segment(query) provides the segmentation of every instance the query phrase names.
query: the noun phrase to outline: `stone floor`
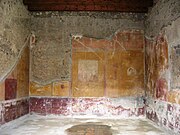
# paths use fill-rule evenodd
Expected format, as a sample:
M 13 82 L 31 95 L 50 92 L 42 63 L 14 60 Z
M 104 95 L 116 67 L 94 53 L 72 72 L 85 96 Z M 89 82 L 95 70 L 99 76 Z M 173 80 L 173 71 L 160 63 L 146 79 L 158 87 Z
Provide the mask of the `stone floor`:
M 173 135 L 172 133 L 168 133 L 158 127 L 153 123 L 143 118 L 139 119 L 135 118 L 129 119 L 120 119 L 90 118 L 65 118 L 48 116 L 41 116 L 31 115 L 33 116 L 28 116 L 24 118 L 21 118 L 10 123 L 4 126 L 1 126 L 0 131 L 0 135 Z

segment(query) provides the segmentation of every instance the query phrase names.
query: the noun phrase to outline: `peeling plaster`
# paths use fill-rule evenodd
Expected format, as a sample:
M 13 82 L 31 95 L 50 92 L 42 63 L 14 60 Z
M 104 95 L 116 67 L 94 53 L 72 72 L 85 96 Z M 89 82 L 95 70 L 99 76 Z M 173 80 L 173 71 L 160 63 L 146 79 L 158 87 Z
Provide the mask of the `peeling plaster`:
M 145 14 L 117 13 L 106 13 L 76 12 L 33 12 L 31 19 L 31 25 L 32 29 L 35 33 L 36 38 L 36 42 L 31 51 L 31 58 L 32 56 L 31 63 L 31 81 L 41 84 L 48 84 L 58 80 L 61 81 L 71 81 L 71 37 L 69 36 L 74 36 L 78 39 L 82 37 L 82 35 L 86 37 L 90 37 L 98 39 L 110 39 L 117 30 L 121 31 L 126 30 L 133 30 L 137 29 L 142 30 L 144 29 L 144 22 Z M 119 44 L 122 48 L 124 47 L 120 44 Z M 63 61 L 65 62 L 63 65 Z
M 149 13 L 146 22 L 145 36 L 146 38 L 146 94 L 147 98 L 146 103 L 147 104 L 146 109 L 146 117 L 154 122 L 160 126 L 172 131 L 176 134 L 180 134 L 180 121 L 179 117 L 180 101 L 179 77 L 180 73 L 179 72 L 179 65 L 180 65 L 179 61 L 178 46 L 180 43 L 180 29 L 179 25 L 180 21 L 180 10 L 179 5 L 180 7 L 180 1 L 172 0 L 158 0 L 155 5 Z M 159 66 L 158 63 L 162 63 Z M 162 39 L 162 34 L 163 36 L 164 39 Z M 161 44 L 165 41 L 163 45 Z
M 143 117 L 144 113 L 144 108 L 143 97 L 136 97 L 116 98 L 70 98 L 40 97 L 31 97 L 30 100 L 30 110 L 31 114 L 47 115 L 51 115 L 51 114 L 59 116 L 67 116 L 79 117 L 84 116 L 89 117 L 93 116 L 104 117 L 109 117 L 118 116 L 118 118 L 140 117 Z
M 173 21 L 180 17 L 180 1 L 178 0 L 158 0 L 157 2 L 152 9 L 151 8 L 147 16 L 147 18 L 145 24 L 145 35 L 149 37 L 157 37 L 160 32 L 161 30 L 161 33 L 163 29 L 169 25 L 171 25 Z
M 0 3 L 0 11 L 1 9 L 0 18 L 1 18 L 0 23 L 0 70 L 0 81 L 4 80 L 7 75 L 12 71 L 15 66 L 21 55 L 21 53 L 24 47 L 27 43 L 28 38 L 29 38 L 30 26 L 29 19 L 30 21 L 29 13 L 23 4 L 22 0 L 15 0 L 17 1 L 11 0 L 1 0 Z

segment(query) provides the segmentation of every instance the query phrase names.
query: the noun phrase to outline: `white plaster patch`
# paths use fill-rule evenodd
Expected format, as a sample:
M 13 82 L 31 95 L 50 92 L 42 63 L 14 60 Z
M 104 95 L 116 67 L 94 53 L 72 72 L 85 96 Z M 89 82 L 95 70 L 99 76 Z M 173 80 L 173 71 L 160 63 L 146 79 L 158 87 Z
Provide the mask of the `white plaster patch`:
M 80 39 L 84 36 L 80 35 L 76 34 L 78 35 L 72 35 L 72 38 L 76 40 L 79 39 Z
M 98 81 L 98 61 L 96 60 L 79 60 L 78 65 L 78 80 L 82 82 L 89 82 L 89 81 L 91 82 Z

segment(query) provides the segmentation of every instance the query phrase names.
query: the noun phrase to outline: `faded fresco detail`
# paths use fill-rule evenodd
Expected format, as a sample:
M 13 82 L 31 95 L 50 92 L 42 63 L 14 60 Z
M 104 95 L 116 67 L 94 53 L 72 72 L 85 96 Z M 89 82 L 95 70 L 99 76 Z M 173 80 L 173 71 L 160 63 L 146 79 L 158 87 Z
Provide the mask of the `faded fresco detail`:
M 30 96 L 60 96 L 87 97 L 101 97 L 105 96 L 110 97 L 133 96 L 140 96 L 144 95 L 144 35 L 143 31 L 139 30 L 123 30 L 125 31 L 117 32 L 110 40 L 106 39 L 99 39 L 77 36 L 72 36 L 72 84 L 68 81 L 55 81 L 49 84 L 45 85 L 40 84 L 35 82 L 30 81 Z M 62 88 L 65 86 L 58 86 L 57 87 L 58 83 L 69 82 L 68 86 L 66 88 Z
M 88 37 L 92 37 L 93 42 L 97 39 L 104 39 L 110 36 L 118 30 L 122 31 L 123 30 L 130 30 L 134 29 L 143 30 L 144 28 L 144 23 L 145 13 L 130 13 L 108 12 L 57 12 L 50 11 L 46 12 L 32 12 L 31 26 L 31 30 L 34 31 L 35 36 L 36 36 L 35 40 L 35 44 L 31 50 L 31 81 L 34 82 L 45 85 L 54 82 L 54 80 L 59 81 L 71 81 L 72 75 L 71 71 L 72 61 L 71 62 L 72 56 L 72 48 L 71 35 L 79 35 L 75 37 L 79 37 L 84 36 Z M 122 37 L 122 42 L 126 42 L 128 46 L 129 43 L 127 41 L 129 37 L 133 43 L 129 46 L 136 48 L 138 44 L 141 45 L 138 40 L 133 38 L 132 34 L 129 33 L 128 36 L 124 35 Z M 97 47 L 102 46 L 102 40 L 98 40 L 93 46 L 94 48 L 97 44 Z M 139 35 L 140 40 L 142 35 Z
M 72 42 L 73 49 L 72 58 L 72 96 L 79 97 L 87 97 L 106 96 L 110 97 L 131 96 L 140 96 L 144 95 L 144 50 L 143 52 L 144 44 L 144 39 L 142 31 L 134 30 L 129 31 L 125 31 L 119 32 L 114 35 L 111 40 L 102 39 L 98 39 L 83 37 L 78 37 L 74 36 Z
M 22 52 L 21 57 L 18 62 L 16 66 L 9 76 L 5 79 L 5 81 L 1 83 L 0 91 L 2 91 L 2 95 L 1 96 L 2 100 L 16 99 L 17 98 L 28 97 L 29 95 L 29 48 L 27 45 Z M 3 90 L 5 94 L 4 93 L 4 98 L 3 95 Z
M 56 81 L 52 83 L 47 85 L 42 85 L 34 82 L 30 82 L 30 96 L 55 96 L 66 97 L 70 96 L 71 84 L 71 82 L 65 81 Z
M 29 48 L 27 45 L 22 52 L 21 56 L 16 66 L 13 71 L 12 70 L 10 74 L 4 81 L 0 83 L 0 101 L 1 99 L 0 106 L 0 125 L 16 119 L 20 117 L 29 113 L 29 98 L 28 100 L 29 92 Z
M 177 86 L 178 86 L 178 81 L 180 80 L 177 80 L 178 72 L 177 70 L 178 56 L 174 56 L 179 52 L 173 48 L 169 48 L 173 50 L 168 50 L 169 43 L 165 37 L 165 36 L 161 34 L 161 35 L 158 36 L 154 42 L 146 40 L 146 63 L 145 61 L 146 69 L 146 92 L 148 99 L 147 97 L 146 110 L 146 117 L 156 123 L 160 126 L 164 127 L 169 130 L 173 131 L 178 134 L 180 134 L 180 105 L 179 107 L 180 101 L 180 92 Z M 168 65 L 169 60 L 170 60 L 173 59 L 173 65 Z M 167 52 L 171 52 L 171 56 L 169 57 Z M 170 72 L 172 77 L 171 81 L 169 78 Z M 171 71 L 170 67 L 172 68 L 172 72 L 169 71 Z M 168 85 L 170 84 L 171 86 Z
M 177 104 L 172 104 L 172 103 L 160 100 L 158 100 L 148 99 L 148 102 L 146 108 L 146 117 L 154 122 L 160 126 L 164 127 L 175 132 L 176 133 L 180 134 L 180 106 Z
M 0 104 L 0 125 L 4 124 L 8 122 L 16 119 L 29 113 L 29 99 L 25 98 L 21 98 L 21 99 L 10 100 L 6 101 L 2 101 Z
M 78 65 L 78 80 L 82 82 L 91 81 L 91 82 L 94 81 L 98 81 L 98 61 L 94 60 L 79 60 Z
M 74 53 L 73 51 L 72 58 L 72 96 L 75 97 L 103 97 L 104 95 L 104 87 L 105 89 L 104 82 L 104 64 L 101 60 L 100 58 L 104 59 L 104 54 L 101 52 L 96 52 L 96 54 L 93 53 L 95 52 L 78 52 Z M 87 67 L 91 70 L 90 71 L 86 71 L 84 72 L 89 73 L 86 77 L 82 75 L 84 71 L 82 69 L 80 72 L 79 65 L 81 69 L 82 65 L 79 64 L 79 61 L 83 61 L 82 60 L 87 62 L 91 62 L 87 65 L 92 64 L 96 64 L 94 65 L 90 65 L 91 67 L 92 68 Z M 95 77 L 92 73 L 91 75 L 92 70 L 97 70 L 99 71 L 95 71 Z M 92 80 L 93 78 L 97 80 L 96 81 Z M 80 78 L 84 80 L 79 80 Z M 84 62 L 83 65 L 85 64 Z M 89 60 L 87 61 L 85 60 Z
M 51 96 L 52 90 L 52 84 L 49 84 L 45 86 L 43 86 L 39 84 L 32 82 L 30 82 L 30 95 L 33 96 L 33 95 L 40 96 Z
M 143 100 L 143 97 L 135 98 L 136 97 L 120 98 L 53 98 L 43 97 L 45 98 L 39 97 L 31 97 L 30 100 L 30 112 L 42 115 L 50 115 L 50 114 L 66 116 L 85 116 L 83 115 L 90 116 L 102 116 L 102 117 L 106 116 L 110 117 L 113 116 L 124 117 L 124 118 L 136 116 L 143 116 L 145 111 Z
M 180 73 L 179 68 L 180 61 L 179 56 L 180 52 L 179 47 L 180 31 L 179 26 L 180 20 L 179 15 L 179 1 L 175 0 L 165 1 L 167 0 L 158 0 L 154 7 L 150 11 L 147 18 L 146 23 L 145 35 L 146 37 L 146 51 L 145 55 L 146 59 L 145 61 L 146 73 L 146 94 L 147 98 L 146 103 L 146 117 L 154 122 L 160 126 L 164 127 L 169 130 L 173 131 L 178 134 L 180 134 L 180 98 L 179 81 L 179 77 Z
M 52 95 L 54 96 L 69 97 L 70 95 L 71 83 L 67 81 L 61 81 L 57 82 L 54 82 L 53 85 L 53 90 Z
M 146 71 L 146 84 L 147 92 L 146 90 L 147 95 L 155 98 L 163 100 L 167 100 L 168 82 L 168 66 L 168 46 L 167 41 L 163 35 L 159 35 L 155 42 L 149 41 L 147 38 L 146 43 L 146 59 L 145 63 Z
M 16 99 L 17 89 L 17 80 L 15 79 L 6 79 L 5 82 L 5 100 L 7 100 Z
M 179 107 L 180 101 L 180 92 L 178 88 L 173 87 L 179 85 L 175 82 L 179 82 L 174 78 L 178 76 L 178 74 L 175 69 L 177 68 L 177 65 L 178 61 L 176 60 L 174 61 L 175 58 L 173 53 L 171 53 L 171 58 L 173 58 L 173 63 L 177 63 L 172 65 L 168 66 L 168 60 L 170 59 L 168 56 L 168 45 L 166 40 L 165 42 L 165 37 L 163 40 L 163 37 L 158 37 L 156 42 L 154 44 L 149 42 L 146 43 L 148 43 L 146 47 L 146 70 L 147 84 L 146 86 L 147 90 L 146 92 L 148 97 L 146 108 L 146 117 L 159 125 L 168 129 L 175 132 L 175 133 L 180 134 L 180 105 Z M 172 70 L 171 74 L 172 80 L 169 79 L 170 66 L 172 67 Z M 171 85 L 171 87 L 169 87 L 169 82 Z M 177 73 L 175 76 L 173 73 Z M 171 52 L 170 49 L 169 52 Z
M 172 50 L 168 50 L 168 44 L 169 45 L 166 38 L 162 34 L 157 37 L 155 42 L 146 39 L 146 53 L 145 57 L 146 59 L 145 63 L 146 67 L 145 72 L 146 70 L 146 92 L 147 96 L 154 97 L 152 98 L 163 100 L 172 103 L 180 104 L 180 92 L 178 88 L 178 84 L 179 80 L 178 78 L 179 74 L 178 67 L 178 60 L 179 62 L 178 55 L 178 46 L 177 46 L 170 48 Z M 169 60 L 171 60 L 172 65 L 168 65 Z M 171 57 L 169 59 L 168 53 L 169 52 L 171 53 Z M 172 79 L 169 79 L 170 73 Z
M 167 100 L 167 99 L 168 85 L 166 79 L 162 78 L 158 80 L 157 79 L 156 90 L 156 98 L 158 99 Z

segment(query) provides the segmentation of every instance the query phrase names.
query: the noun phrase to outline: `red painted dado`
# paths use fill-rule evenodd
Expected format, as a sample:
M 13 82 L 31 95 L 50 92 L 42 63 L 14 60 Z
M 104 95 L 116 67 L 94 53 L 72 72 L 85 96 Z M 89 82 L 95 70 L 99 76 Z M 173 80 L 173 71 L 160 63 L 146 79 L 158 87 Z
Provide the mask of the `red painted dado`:
M 30 98 L 30 112 L 34 112 L 42 115 L 51 114 L 56 114 L 69 115 L 70 110 L 68 108 L 69 105 L 68 105 L 70 102 L 68 98 Z
M 4 124 L 8 122 L 16 119 L 29 113 L 29 99 L 27 98 L 22 98 L 24 99 L 12 100 L 4 101 L 0 102 L 0 125 Z
M 16 98 L 17 88 L 17 79 L 6 79 L 5 82 L 5 100 L 15 99 Z
M 106 116 L 121 116 L 125 117 L 138 116 L 143 116 L 145 111 L 144 109 L 143 99 L 142 97 L 138 98 L 115 98 L 67 98 L 63 98 L 43 97 L 31 97 L 30 100 L 30 112 L 42 115 L 47 115 L 51 114 L 56 115 L 62 115 L 66 116 L 71 115 L 77 116 L 82 115 L 87 115 Z

